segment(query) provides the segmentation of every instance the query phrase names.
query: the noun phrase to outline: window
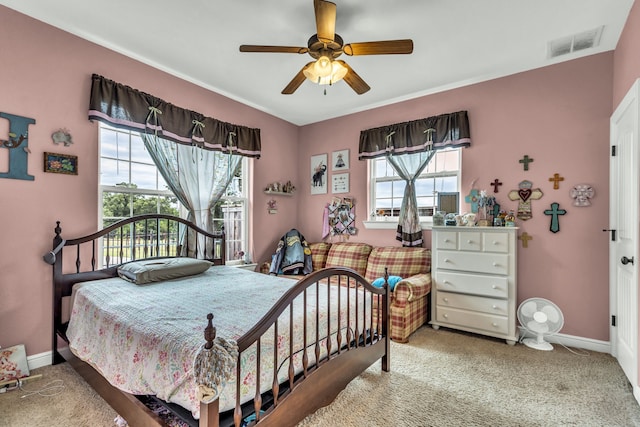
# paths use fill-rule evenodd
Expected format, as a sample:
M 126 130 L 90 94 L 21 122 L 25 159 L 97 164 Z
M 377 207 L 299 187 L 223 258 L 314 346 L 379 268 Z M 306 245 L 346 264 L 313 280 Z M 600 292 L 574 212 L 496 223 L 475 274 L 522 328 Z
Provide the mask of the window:
M 142 139 L 138 133 L 101 124 L 99 130 L 100 149 L 99 210 L 101 223 L 105 227 L 121 219 L 142 214 L 160 213 L 186 217 L 187 213 L 167 185 L 144 146 Z M 215 230 L 225 229 L 227 240 L 226 254 L 228 260 L 239 256 L 240 251 L 246 251 L 248 243 L 247 232 L 247 197 L 246 180 L 247 159 L 243 158 L 238 172 L 231 181 L 225 196 L 213 207 Z M 170 236 L 173 240 L 177 236 Z
M 437 207 L 437 193 L 459 192 L 461 155 L 461 149 L 454 149 L 438 150 L 428 165 L 416 181 L 416 195 L 419 213 L 422 220 L 432 216 Z M 369 160 L 371 173 L 370 179 L 371 187 L 370 208 L 371 220 L 387 219 L 392 218 L 398 218 L 406 184 L 404 180 L 400 178 L 387 161 L 386 157 Z

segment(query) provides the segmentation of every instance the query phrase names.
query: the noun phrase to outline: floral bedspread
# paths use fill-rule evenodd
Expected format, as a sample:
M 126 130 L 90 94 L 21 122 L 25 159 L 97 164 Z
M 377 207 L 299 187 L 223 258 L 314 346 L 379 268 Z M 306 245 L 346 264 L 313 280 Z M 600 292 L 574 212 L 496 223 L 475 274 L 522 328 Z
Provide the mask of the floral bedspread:
M 213 313 L 217 335 L 233 343 L 254 325 L 295 282 L 290 279 L 258 274 L 231 267 L 221 266 L 212 268 L 200 275 L 141 286 L 116 278 L 87 282 L 76 286 L 71 316 L 67 333 L 73 353 L 96 368 L 111 384 L 124 391 L 134 394 L 151 394 L 189 409 L 195 418 L 199 418 L 199 386 L 195 381 L 194 361 L 203 348 L 207 313 Z M 336 304 L 340 292 L 341 307 L 340 318 L 342 342 L 346 341 L 346 324 L 353 330 L 357 327 L 361 331 L 370 316 L 355 308 L 355 291 L 335 286 L 327 287 L 321 284 L 318 289 L 318 302 L 314 285 L 307 292 L 307 346 L 315 341 L 316 304 L 320 307 L 319 326 L 320 338 L 324 338 L 320 351 L 321 357 L 326 353 L 326 337 L 331 335 L 332 351 L 337 349 L 338 310 Z M 260 363 L 260 388 L 262 393 L 272 387 L 274 365 L 278 370 L 279 381 L 287 379 L 290 332 L 288 309 L 279 318 L 277 338 L 271 330 L 261 338 Z M 241 355 L 240 401 L 245 402 L 254 397 L 257 383 L 256 366 L 257 352 L 254 344 Z M 303 358 L 303 302 L 302 295 L 293 302 L 293 345 L 298 351 L 293 358 L 295 372 L 300 372 Z M 219 391 L 221 412 L 235 407 L 236 383 L 235 370 Z M 309 346 L 306 353 L 311 366 L 315 360 L 315 349 Z M 274 342 L 277 347 L 278 360 L 274 360 Z M 346 301 L 350 302 L 348 323 Z M 324 308 L 331 303 L 330 316 Z

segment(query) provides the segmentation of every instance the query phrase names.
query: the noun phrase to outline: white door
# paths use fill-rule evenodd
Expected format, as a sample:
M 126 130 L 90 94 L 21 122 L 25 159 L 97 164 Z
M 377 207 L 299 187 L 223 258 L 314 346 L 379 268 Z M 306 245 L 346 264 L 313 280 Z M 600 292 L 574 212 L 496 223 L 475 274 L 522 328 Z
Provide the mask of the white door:
M 611 327 L 612 356 L 616 357 L 634 389 L 634 393 L 638 400 L 638 290 L 638 267 L 640 255 L 638 251 L 639 191 L 638 187 L 639 143 L 638 127 L 639 113 L 638 105 L 639 101 L 640 80 L 638 80 L 617 108 L 611 118 L 610 127 L 611 160 L 610 167 L 610 229 L 615 230 L 615 241 L 610 242 L 610 289 L 611 313 L 615 318 L 615 326 Z

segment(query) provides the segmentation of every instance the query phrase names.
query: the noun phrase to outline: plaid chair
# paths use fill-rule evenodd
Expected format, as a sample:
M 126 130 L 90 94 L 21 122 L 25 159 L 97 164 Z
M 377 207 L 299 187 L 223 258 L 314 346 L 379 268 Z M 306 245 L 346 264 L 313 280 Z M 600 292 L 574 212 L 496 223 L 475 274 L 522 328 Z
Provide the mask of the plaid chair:
M 408 336 L 421 326 L 427 321 L 429 310 L 428 304 L 431 287 L 431 277 L 430 272 L 431 254 L 429 249 L 423 248 L 395 247 L 373 247 L 365 243 L 351 242 L 342 242 L 336 243 L 319 242 L 308 244 L 312 254 L 313 271 L 328 267 L 347 267 L 354 270 L 371 282 L 378 278 L 383 277 L 386 266 L 389 276 L 399 276 L 403 278 L 395 287 L 391 295 L 390 307 L 391 325 L 391 338 L 397 342 L 408 342 Z M 304 276 L 282 276 L 298 279 Z
M 427 321 L 429 312 L 429 294 L 431 290 L 431 284 L 430 265 L 431 261 L 430 250 L 426 248 L 394 247 L 375 247 L 371 252 L 368 259 L 367 267 L 364 277 L 370 282 L 384 276 L 386 266 L 389 276 L 399 276 L 403 279 L 397 283 L 391 295 L 390 309 L 391 323 L 391 337 L 395 342 L 407 343 L 410 335 Z

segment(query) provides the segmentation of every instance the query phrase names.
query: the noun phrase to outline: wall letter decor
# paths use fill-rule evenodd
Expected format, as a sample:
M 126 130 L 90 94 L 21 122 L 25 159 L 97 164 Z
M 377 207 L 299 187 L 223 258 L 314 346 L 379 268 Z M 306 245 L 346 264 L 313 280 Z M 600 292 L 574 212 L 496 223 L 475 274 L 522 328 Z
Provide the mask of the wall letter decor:
M 6 140 L 0 139 L 0 147 L 5 148 L 9 150 L 9 171 L 0 173 L 0 178 L 6 178 L 27 180 L 34 181 L 34 176 L 28 174 L 28 156 L 29 152 L 28 145 L 28 126 L 36 123 L 35 119 L 0 112 L 0 117 L 9 120 L 10 125 L 8 139 Z

